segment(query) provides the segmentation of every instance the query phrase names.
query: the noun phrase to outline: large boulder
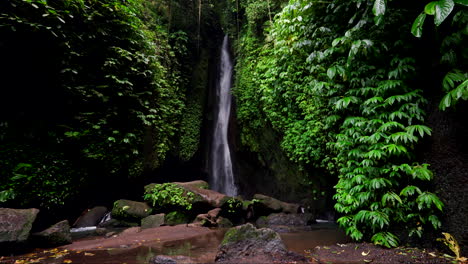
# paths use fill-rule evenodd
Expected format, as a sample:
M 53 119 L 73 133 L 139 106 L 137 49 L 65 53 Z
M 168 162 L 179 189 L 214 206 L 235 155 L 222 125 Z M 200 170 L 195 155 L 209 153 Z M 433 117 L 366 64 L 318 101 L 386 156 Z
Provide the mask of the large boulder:
M 206 189 L 208 186 L 206 182 L 202 181 L 194 181 L 192 182 L 173 182 L 178 186 L 186 191 L 185 196 L 187 192 L 193 193 L 192 199 L 193 198 L 192 202 L 194 210 L 199 211 L 205 211 L 213 208 L 217 208 L 222 207 L 222 205 L 230 198 L 226 195 L 212 190 Z M 149 190 L 153 189 L 156 184 L 152 182 L 144 187 L 146 193 Z
M 47 229 L 37 233 L 32 234 L 35 241 L 40 244 L 41 247 L 48 246 L 46 247 L 51 247 L 63 245 L 72 243 L 72 238 L 70 230 L 70 226 L 68 221 L 64 220 L 55 224 Z
M 27 240 L 29 236 L 32 225 L 35 220 L 39 210 L 34 208 L 30 209 L 20 209 L 0 208 L 0 243 L 7 242 L 23 242 Z
M 158 227 L 164 225 L 165 223 L 165 214 L 158 214 L 154 215 L 151 215 L 142 219 L 141 222 L 141 227 L 142 229 Z
M 269 226 L 275 225 L 296 226 L 303 226 L 310 225 L 313 220 L 312 218 L 312 214 L 295 214 L 275 213 L 277 214 L 272 214 L 267 217 L 266 220 L 266 224 Z
M 146 203 L 122 199 L 114 202 L 114 206 L 112 210 L 112 217 L 120 220 L 135 221 L 140 222 L 141 219 L 146 217 L 150 215 L 152 210 Z
M 105 207 L 103 206 L 96 206 L 86 212 L 75 221 L 74 226 L 74 227 L 78 228 L 85 227 L 93 226 L 97 226 L 109 210 Z
M 293 232 L 310 230 L 310 224 L 314 221 L 312 214 L 306 213 L 308 214 L 296 214 L 274 213 L 276 214 L 271 214 L 267 217 L 263 216 L 257 219 L 256 223 L 257 227 L 267 227 L 272 229 L 277 232 L 281 233 L 288 232 Z
M 307 262 L 306 258 L 295 253 L 289 252 L 286 248 L 278 233 L 270 229 L 265 228 L 257 229 L 251 224 L 246 224 L 244 225 L 232 228 L 227 231 L 223 240 L 218 249 L 216 260 L 217 263 L 255 263 L 259 262 L 270 263 L 277 262 L 281 263 L 298 262 Z
M 256 209 L 261 211 L 270 212 L 281 212 L 293 214 L 298 213 L 300 206 L 296 204 L 288 203 L 275 199 L 275 198 L 260 194 L 255 194 L 253 198 L 257 201 L 256 204 L 257 204 Z
M 194 180 L 196 181 L 186 182 L 174 182 L 174 184 L 176 184 L 180 186 L 188 188 L 209 189 L 209 185 L 206 181 L 200 180 Z

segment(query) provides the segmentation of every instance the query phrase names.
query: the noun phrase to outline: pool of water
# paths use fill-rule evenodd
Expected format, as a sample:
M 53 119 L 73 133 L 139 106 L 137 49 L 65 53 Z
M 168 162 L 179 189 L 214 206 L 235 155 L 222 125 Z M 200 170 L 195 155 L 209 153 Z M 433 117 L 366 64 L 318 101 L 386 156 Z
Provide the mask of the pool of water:
M 0 260 L 0 263 L 15 263 L 15 260 L 25 260 L 29 259 L 29 262 L 16 262 L 19 263 L 33 263 L 34 260 L 41 258 L 39 263 L 50 264 L 74 263 L 91 264 L 148 264 L 150 259 L 157 255 L 169 255 L 176 256 L 180 255 L 188 257 L 185 261 L 192 263 L 213 263 L 216 255 L 217 249 L 223 238 L 227 229 L 218 229 L 210 233 L 187 239 L 167 242 L 160 242 L 156 241 L 149 244 L 143 244 L 137 247 L 131 248 L 123 247 L 97 250 L 75 251 L 39 251 L 13 259 L 12 258 Z M 304 250 L 311 249 L 319 245 L 329 245 L 339 243 L 345 243 L 349 240 L 342 231 L 338 229 L 336 225 L 331 223 L 320 223 L 312 226 L 311 230 L 294 233 L 282 233 L 280 234 L 287 248 L 292 251 L 299 253 L 304 253 Z

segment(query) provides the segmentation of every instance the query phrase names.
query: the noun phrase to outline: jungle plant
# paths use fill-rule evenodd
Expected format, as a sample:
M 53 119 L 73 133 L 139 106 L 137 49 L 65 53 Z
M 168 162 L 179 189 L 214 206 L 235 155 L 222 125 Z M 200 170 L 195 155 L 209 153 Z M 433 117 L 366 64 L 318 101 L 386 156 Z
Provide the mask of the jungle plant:
M 155 184 L 155 185 L 145 189 L 144 200 L 149 202 L 158 209 L 166 208 L 175 206 L 183 208 L 187 210 L 191 210 L 194 199 L 194 193 L 186 190 L 179 186 L 175 184 L 171 183 L 165 183 L 161 184 Z
M 425 5 L 424 10 L 416 19 L 413 24 L 411 31 L 413 35 L 419 38 L 422 36 L 423 26 L 427 16 L 433 16 L 435 26 L 439 27 L 443 22 L 451 17 L 451 23 L 450 27 L 446 27 L 442 34 L 444 37 L 440 47 L 441 53 L 441 64 L 447 65 L 450 69 L 443 79 L 442 83 L 442 87 L 446 95 L 442 98 L 439 107 L 442 111 L 454 105 L 460 100 L 468 100 L 468 66 L 466 62 L 468 58 L 467 55 L 468 48 L 464 44 L 468 39 L 468 30 L 465 25 L 468 24 L 468 1 L 464 0 L 440 0 L 430 2 Z
M 233 214 L 238 213 L 241 209 L 242 211 L 243 204 L 240 200 L 233 197 L 231 197 L 226 201 L 225 206 L 226 207 L 229 214 Z
M 424 125 L 424 115 L 423 106 L 427 103 L 422 91 L 410 81 L 415 78 L 417 71 L 416 59 L 412 53 L 412 42 L 402 27 L 394 26 L 408 24 L 408 11 L 401 0 L 399 10 L 385 5 L 385 1 L 336 1 L 332 2 L 293 0 L 277 15 L 264 43 L 258 45 L 247 35 L 244 49 L 255 59 L 240 66 L 239 72 L 249 74 L 247 80 L 240 79 L 236 92 L 242 103 L 239 110 L 241 120 L 254 117 L 267 122 L 279 133 L 283 135 L 281 145 L 292 161 L 325 169 L 329 174 L 337 176 L 339 180 L 335 187 L 336 210 L 344 215 L 337 221 L 354 240 L 368 240 L 387 247 L 396 247 L 400 241 L 393 231 L 393 226 L 404 226 L 410 235 L 421 236 L 425 228 L 440 228 L 440 222 L 436 214 L 443 209 L 443 204 L 434 193 L 423 189 L 424 181 L 429 181 L 434 177 L 427 164 L 420 164 L 414 161 L 414 150 L 421 138 L 431 135 L 431 129 Z M 257 127 L 248 124 L 242 133 L 255 134 Z M 254 107 L 262 109 L 262 114 L 246 116 Z

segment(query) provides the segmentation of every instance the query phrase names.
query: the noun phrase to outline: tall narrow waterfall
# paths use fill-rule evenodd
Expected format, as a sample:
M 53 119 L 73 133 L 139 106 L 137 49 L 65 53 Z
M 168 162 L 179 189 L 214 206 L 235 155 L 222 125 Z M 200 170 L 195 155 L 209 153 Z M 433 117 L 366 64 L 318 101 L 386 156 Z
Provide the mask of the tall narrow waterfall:
M 216 108 L 215 119 L 211 151 L 211 169 L 210 182 L 212 189 L 231 196 L 237 195 L 237 189 L 235 185 L 231 159 L 231 155 L 227 136 L 231 105 L 231 93 L 232 65 L 232 61 L 229 53 L 228 36 L 226 35 L 223 40 L 220 64 L 220 72 L 219 81 L 216 87 Z

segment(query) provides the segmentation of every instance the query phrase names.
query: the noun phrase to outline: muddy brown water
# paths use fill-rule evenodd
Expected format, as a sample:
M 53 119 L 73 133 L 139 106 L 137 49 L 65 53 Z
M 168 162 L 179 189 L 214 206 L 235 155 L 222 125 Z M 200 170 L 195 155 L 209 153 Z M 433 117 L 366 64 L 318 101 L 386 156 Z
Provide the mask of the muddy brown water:
M 68 263 L 95 264 L 148 264 L 150 259 L 157 255 L 180 255 L 189 257 L 188 263 L 213 263 L 217 252 L 217 248 L 222 240 L 227 229 L 214 229 L 209 232 L 191 237 L 166 241 L 153 240 L 142 243 L 129 243 L 109 248 L 85 249 L 81 250 L 61 248 L 50 250 L 38 250 L 30 254 L 8 258 L 0 259 L 0 263 L 16 264 L 31 263 L 57 264 Z M 344 243 L 349 241 L 343 232 L 337 228 L 336 224 L 326 223 L 321 223 L 312 226 L 312 230 L 292 233 L 282 233 L 280 234 L 287 248 L 292 251 L 303 254 L 305 250 L 309 250 L 319 245 L 330 245 L 338 243 Z

